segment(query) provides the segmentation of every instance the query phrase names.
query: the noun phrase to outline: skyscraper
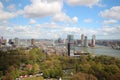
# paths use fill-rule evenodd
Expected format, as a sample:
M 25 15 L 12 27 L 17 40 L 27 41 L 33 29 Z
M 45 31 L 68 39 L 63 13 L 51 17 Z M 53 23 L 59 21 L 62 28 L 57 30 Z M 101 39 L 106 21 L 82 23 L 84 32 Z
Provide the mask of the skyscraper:
M 15 46 L 19 46 L 19 39 L 17 38 L 15 38 L 14 41 Z
M 73 47 L 74 43 L 74 36 L 72 35 L 67 35 L 67 39 L 68 43 L 67 44 L 68 52 L 68 56 L 70 56 L 72 47 Z
M 95 47 L 95 42 L 96 36 L 94 34 L 92 37 L 92 46 Z
M 31 39 L 31 45 L 34 45 L 35 44 L 35 40 L 33 39 Z
M 74 43 L 74 35 L 67 35 L 68 44 L 69 43 Z
M 81 46 L 84 46 L 84 34 L 82 34 L 81 37 Z
M 88 47 L 88 43 L 87 36 L 85 36 L 84 43 L 84 47 Z

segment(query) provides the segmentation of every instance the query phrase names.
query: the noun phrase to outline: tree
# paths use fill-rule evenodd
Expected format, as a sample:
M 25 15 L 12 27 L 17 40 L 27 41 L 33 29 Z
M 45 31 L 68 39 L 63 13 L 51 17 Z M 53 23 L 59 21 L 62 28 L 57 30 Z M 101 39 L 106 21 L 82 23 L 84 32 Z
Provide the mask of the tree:
M 79 69 L 81 71 L 87 73 L 89 70 L 91 66 L 90 64 L 80 64 Z
M 39 66 L 36 62 L 34 65 L 33 63 L 33 67 L 32 70 L 33 74 L 37 74 L 40 70 Z
M 2 77 L 3 76 L 3 72 L 1 70 L 0 72 L 0 77 Z
M 4 80 L 14 80 L 14 77 L 9 73 L 8 73 L 1 79 Z
M 79 73 L 81 72 L 78 73 L 73 75 L 71 79 L 72 80 L 97 80 L 97 78 L 91 74 Z
M 43 71 L 43 77 L 45 78 L 49 78 L 50 76 L 49 69 L 47 69 Z
M 105 71 L 109 73 L 115 74 L 120 73 L 120 70 L 118 66 L 113 64 L 105 66 Z
M 13 66 L 10 66 L 7 72 L 7 75 L 5 76 L 12 76 L 15 80 L 15 78 L 19 77 L 20 74 L 18 69 Z

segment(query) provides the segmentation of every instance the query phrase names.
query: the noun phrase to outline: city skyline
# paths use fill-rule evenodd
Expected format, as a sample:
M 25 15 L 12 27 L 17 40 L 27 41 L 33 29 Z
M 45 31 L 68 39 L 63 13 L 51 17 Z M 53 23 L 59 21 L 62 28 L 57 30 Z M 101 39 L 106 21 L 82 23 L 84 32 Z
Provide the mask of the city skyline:
M 32 39 L 30 38 L 39 39 L 56 39 L 60 37 L 65 39 L 68 34 L 73 34 L 76 40 L 81 38 L 81 34 L 87 35 L 90 40 L 92 35 L 96 35 L 97 39 L 120 39 L 120 35 L 119 37 L 120 31 L 120 1 L 118 0 L 90 0 L 92 1 L 86 0 L 0 0 L 0 15 L 1 13 L 0 20 L 0 36 L 2 36 L 6 38 L 14 38 L 16 37 L 26 39 Z

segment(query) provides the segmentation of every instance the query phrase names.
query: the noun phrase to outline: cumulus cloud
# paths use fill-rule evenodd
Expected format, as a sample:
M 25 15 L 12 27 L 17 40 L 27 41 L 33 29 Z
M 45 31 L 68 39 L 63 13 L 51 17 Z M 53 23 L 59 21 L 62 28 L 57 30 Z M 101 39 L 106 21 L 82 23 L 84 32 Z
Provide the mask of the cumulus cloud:
M 0 14 L 3 16 L 0 16 L 0 20 L 3 20 L 15 17 L 16 15 L 13 13 L 7 12 L 3 10 L 4 7 L 2 3 L 0 1 Z
M 74 33 L 79 33 L 81 31 L 80 28 L 74 27 L 66 27 L 62 30 L 69 33 L 73 32 Z
M 55 34 L 61 33 L 60 32 L 60 30 L 56 28 L 55 27 L 55 24 L 50 24 L 49 25 L 52 27 L 49 27 L 49 29 L 47 28 L 48 26 L 47 25 L 49 24 L 44 24 L 40 25 L 43 27 L 34 26 L 36 27 L 28 26 L 30 25 L 22 26 L 20 25 L 11 27 L 5 26 L 0 26 L 0 34 L 6 38 L 16 38 L 14 37 L 29 39 L 27 38 L 31 39 L 29 38 L 33 38 L 42 39 L 40 38 L 44 39 L 46 38 L 47 39 L 51 39 L 55 38 Z M 57 28 L 59 25 L 56 24 Z M 51 25 L 54 25 L 54 28 L 53 26 Z
M 30 19 L 29 25 L 30 24 L 35 24 L 37 22 L 33 19 Z
M 0 1 L 0 14 L 3 16 L 0 16 L 0 20 L 7 20 L 11 18 L 13 18 L 23 13 L 23 11 L 21 10 L 19 10 L 15 12 L 9 12 L 4 10 L 4 7 L 2 3 Z
M 95 5 L 99 5 L 98 4 L 100 0 L 67 0 L 67 3 L 70 5 L 77 5 L 84 6 L 91 7 Z
M 110 18 L 120 20 L 120 6 L 115 6 L 111 8 L 100 12 L 100 15 L 104 18 Z
M 105 26 L 101 27 L 98 31 L 99 32 L 98 35 L 103 35 L 100 37 L 104 38 L 115 39 L 119 39 L 120 37 L 119 38 L 120 30 L 120 26 L 111 27 L 109 26 Z
M 110 38 L 111 38 L 111 36 L 115 37 L 112 39 L 116 38 L 120 38 L 120 37 L 118 37 L 120 33 L 120 26 L 111 27 L 109 26 L 104 26 L 100 28 L 95 30 L 95 29 L 78 27 L 71 27 L 67 26 L 63 25 L 65 26 L 61 25 L 61 26 L 54 23 L 47 23 L 45 24 L 39 24 L 37 27 L 37 25 L 34 27 L 28 25 L 24 26 L 15 26 L 11 27 L 5 26 L 0 26 L 0 34 L 5 37 L 10 38 L 16 38 L 14 37 L 23 38 L 35 38 L 42 39 L 40 38 L 44 39 L 42 38 L 50 39 L 57 38 L 54 36 L 59 35 L 60 35 L 60 37 L 66 38 L 67 34 L 73 34 L 75 37 L 80 38 L 81 33 L 82 34 L 86 35 L 91 38 L 91 35 L 94 34 L 96 35 L 97 39 L 100 38 L 105 38 L 103 39 Z
M 15 9 L 15 4 L 11 4 L 6 8 L 10 11 L 14 11 L 16 8 Z
M 61 12 L 63 3 L 62 0 L 31 0 L 32 2 L 32 4 L 25 6 L 24 11 L 25 17 L 36 18 L 40 17 L 51 16 L 57 13 Z
M 78 22 L 78 16 L 77 18 L 76 16 L 72 18 L 72 20 L 74 23 Z
M 55 24 L 57 23 L 45 23 L 43 24 L 36 24 L 35 26 L 36 28 L 40 28 L 49 29 L 49 30 L 52 29 L 59 29 L 63 27 L 60 25 Z
M 12 18 L 17 16 L 17 14 L 13 12 L 12 13 L 1 10 L 0 9 L 0 14 L 2 14 L 2 16 L 0 16 L 0 20 L 4 20 Z
M 109 20 L 105 20 L 104 19 L 103 24 L 107 25 L 108 24 L 114 24 L 118 22 L 119 21 L 111 19 Z
M 67 15 L 65 14 L 67 13 L 61 12 L 53 16 L 52 20 L 54 21 L 61 22 L 71 22 L 76 23 L 78 20 L 78 18 L 76 17 L 71 18 Z
M 32 38 L 32 37 L 36 38 L 36 36 L 39 36 L 38 31 L 32 27 L 30 26 L 14 26 L 12 27 L 0 26 L 1 27 L 0 30 L 0 34 L 5 37 L 8 38 L 13 38 L 17 37 L 22 38 Z
M 0 9 L 3 9 L 3 5 L 0 1 Z
M 93 20 L 89 18 L 88 19 L 84 19 L 84 22 L 89 23 L 91 23 Z

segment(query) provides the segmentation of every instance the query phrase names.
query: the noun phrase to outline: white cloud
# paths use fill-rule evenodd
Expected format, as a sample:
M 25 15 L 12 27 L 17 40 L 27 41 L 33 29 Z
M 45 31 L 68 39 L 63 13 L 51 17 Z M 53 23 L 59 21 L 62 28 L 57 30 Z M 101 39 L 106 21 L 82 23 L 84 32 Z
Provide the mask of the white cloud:
M 14 11 L 16 9 L 15 4 L 11 4 L 6 8 L 10 11 Z
M 0 26 L 0 34 L 5 37 L 8 38 L 16 38 L 14 37 L 23 38 L 35 38 L 42 39 L 40 38 L 44 39 L 42 38 L 51 39 L 56 38 L 56 35 L 59 35 L 59 37 L 66 38 L 67 34 L 73 34 L 76 38 L 80 39 L 80 35 L 82 34 L 87 35 L 91 40 L 91 35 L 95 34 L 98 40 L 98 38 L 101 38 L 105 39 L 107 38 L 111 38 L 112 36 L 112 39 L 119 38 L 120 38 L 119 36 L 120 32 L 120 26 L 113 27 L 105 26 L 95 30 L 95 29 L 78 27 L 71 27 L 67 26 L 63 25 L 65 26 L 61 25 L 61 26 L 54 23 L 47 23 L 45 24 L 39 24 L 39 26 L 37 26 L 33 27 L 28 25 L 24 26 L 15 26 L 11 27 L 5 26 Z
M 3 9 L 3 5 L 0 1 L 0 9 Z
M 60 12 L 62 13 L 59 13 L 53 16 L 53 21 L 56 21 L 61 22 L 66 21 L 70 22 L 70 20 L 71 20 L 69 16 L 68 16 L 64 13 Z
M 114 24 L 118 22 L 119 21 L 111 19 L 109 20 L 104 20 L 103 23 L 106 24 Z
M 31 0 L 32 2 L 32 4 L 28 5 L 24 8 L 24 11 L 25 17 L 36 18 L 40 17 L 51 16 L 57 13 L 61 12 L 63 5 L 62 7 L 63 3 L 62 0 Z
M 78 18 L 76 17 L 71 18 L 67 15 L 65 15 L 67 14 L 62 12 L 60 13 L 59 13 L 53 16 L 52 20 L 54 21 L 61 22 L 71 22 L 76 23 L 78 20 Z
M 116 19 L 120 20 L 120 6 L 115 6 L 110 9 L 105 10 L 100 12 L 100 15 L 104 18 L 109 18 Z
M 59 31 L 60 28 L 58 30 L 57 28 L 62 26 L 56 25 L 58 24 L 48 23 L 50 24 L 47 23 L 45 24 L 38 24 L 42 27 L 37 26 L 33 27 L 28 25 L 24 26 L 20 26 L 22 25 L 18 26 L 9 27 L 7 26 L 0 26 L 0 35 L 4 36 L 6 38 L 16 38 L 14 37 L 22 38 L 26 38 L 24 39 L 31 38 L 35 38 L 42 39 L 40 38 L 44 39 L 42 38 L 46 39 L 44 38 L 50 39 L 55 38 L 55 34 L 56 34 L 60 33 L 60 29 Z
M 37 22 L 33 19 L 30 19 L 29 25 L 30 24 L 35 24 Z
M 84 22 L 89 23 L 91 23 L 93 20 L 89 18 L 88 19 L 84 19 Z
M 63 27 L 60 25 L 55 24 L 57 23 L 45 23 L 43 24 L 36 24 L 35 27 L 38 28 L 49 29 L 49 30 L 52 29 L 59 29 Z
M 1 22 L 0 20 L 0 25 L 8 25 L 8 20 L 2 20 Z
M 17 14 L 13 12 L 13 13 L 8 12 L 1 10 L 0 9 L 0 14 L 2 14 L 2 16 L 0 16 L 0 20 L 4 20 L 12 18 L 17 16 Z
M 84 6 L 91 7 L 98 4 L 100 0 L 67 0 L 67 3 L 71 5 L 79 5 Z
M 22 38 L 33 38 L 31 37 L 37 38 L 35 37 L 39 36 L 40 31 L 38 34 L 38 32 L 34 27 L 28 26 L 14 26 L 12 27 L 0 26 L 1 27 L 0 30 L 0 34 L 3 36 L 7 38 L 13 38 L 17 37 Z M 2 27 L 3 27 L 3 28 L 2 29 Z
M 78 33 L 82 30 L 80 28 L 74 27 L 66 27 L 62 30 L 69 33 Z
M 98 35 L 102 35 L 102 38 L 117 39 L 119 39 L 120 37 L 119 38 L 120 30 L 120 26 L 111 27 L 109 26 L 104 26 L 98 30 Z
M 77 17 L 73 17 L 72 20 L 72 21 L 76 23 L 77 21 L 78 23 L 78 18 Z
M 23 11 L 21 10 L 19 10 L 15 12 L 9 12 L 4 10 L 4 7 L 2 3 L 0 1 L 0 11 L 1 17 L 0 15 L 0 20 L 7 20 L 11 18 L 13 18 L 23 13 Z

